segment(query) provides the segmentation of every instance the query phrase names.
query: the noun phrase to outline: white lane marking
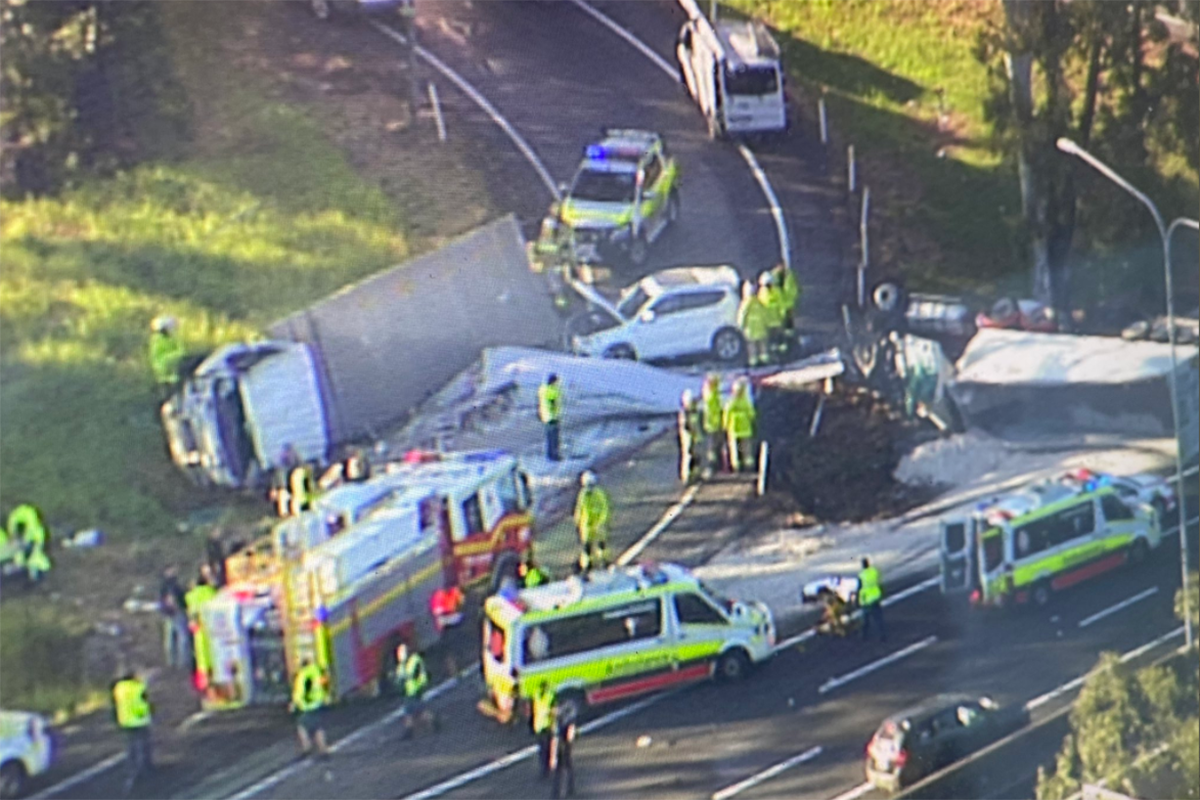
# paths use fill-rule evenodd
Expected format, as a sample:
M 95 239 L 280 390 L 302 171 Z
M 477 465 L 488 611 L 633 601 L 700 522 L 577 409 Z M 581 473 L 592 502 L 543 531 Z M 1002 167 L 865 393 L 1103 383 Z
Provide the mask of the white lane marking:
M 293 776 L 312 764 L 306 760 L 295 762 L 253 784 L 249 787 L 231 796 L 230 800 L 244 800 L 273 787 Z M 340 751 L 369 734 L 399 719 L 403 714 L 403 706 L 397 708 L 375 721 L 354 731 L 330 746 L 330 751 L 335 753 Z M 435 687 L 426 693 L 426 700 L 432 700 L 457 686 L 459 682 L 474 670 L 473 666 L 462 670 L 455 676 Z
M 790 638 L 778 643 L 774 649 L 773 653 L 777 653 L 815 637 L 816 633 L 816 628 L 811 628 L 803 632 Z
M 854 800 L 871 791 L 875 788 L 870 782 L 865 782 L 835 797 L 831 800 Z
M 747 164 L 766 199 L 777 231 L 781 258 L 787 267 L 791 269 L 790 240 L 787 226 L 780 203 L 769 181 L 753 153 L 744 144 L 738 143 L 737 150 Z M 572 3 L 616 34 L 648 58 L 674 82 L 678 83 L 678 73 L 668 62 L 639 39 L 609 17 L 582 0 L 571 0 Z
M 642 537 L 619 556 L 616 563 L 621 566 L 627 565 L 658 537 L 672 522 L 676 520 L 685 508 L 694 500 L 699 488 L 698 484 L 688 488 L 677 502 L 671 506 L 655 524 Z
M 642 41 L 609 17 L 582 0 L 570 0 L 573 4 L 608 28 L 644 55 L 678 84 L 679 73 L 663 58 Z
M 1135 603 L 1152 596 L 1158 592 L 1158 586 L 1153 586 L 1148 589 L 1094 614 L 1082 620 L 1078 623 L 1078 627 L 1083 628 L 1092 624 Z
M 910 645 L 885 657 L 846 674 L 827 680 L 818 690 L 820 694 L 824 694 L 843 685 L 910 655 L 935 643 L 939 638 L 935 635 L 931 635 L 925 639 Z
M 429 51 L 419 45 L 415 49 L 419 56 L 440 72 L 460 89 L 498 125 L 527 159 L 555 199 L 561 199 L 557 185 L 544 164 L 529 144 L 486 98 L 469 83 Z M 382 34 L 406 46 L 408 40 L 397 31 L 375 20 L 369 20 L 370 24 Z
M 899 602 L 904 599 L 918 593 L 939 585 L 940 581 L 939 577 L 935 576 L 902 591 L 893 596 L 885 597 L 882 602 L 885 607 Z
M 1051 700 L 1083 684 L 1091 673 L 1088 672 L 1050 691 L 1028 701 L 1025 705 L 1026 710 L 1031 711 Z M 1141 646 L 1122 655 L 1120 661 L 1124 663 L 1137 657 L 1172 638 L 1181 635 L 1184 631 L 1184 626 L 1179 626 L 1173 630 Z
M 823 751 L 819 745 L 775 765 L 742 781 L 732 785 L 713 794 L 711 800 L 726 800 L 744 791 L 768 780 L 798 764 L 804 763 L 818 756 Z
M 77 785 L 115 766 L 123 761 L 125 757 L 123 753 L 119 753 L 105 759 L 82 771 L 53 785 L 33 796 L 30 800 L 37 800 L 52 797 Z
M 790 242 L 788 230 L 781 206 L 771 185 L 753 153 L 743 144 L 739 143 L 737 147 L 738 151 L 747 163 L 760 188 L 767 200 L 776 227 L 781 257 L 786 267 L 791 270 Z
M 442 795 L 466 784 L 494 773 L 533 756 L 537 749 L 534 744 L 512 753 L 413 794 L 405 796 L 402 800 L 428 800 Z M 650 697 L 592 721 L 581 727 L 580 733 L 585 734 L 608 725 L 625 717 L 638 712 L 676 693 L 668 692 L 663 694 Z

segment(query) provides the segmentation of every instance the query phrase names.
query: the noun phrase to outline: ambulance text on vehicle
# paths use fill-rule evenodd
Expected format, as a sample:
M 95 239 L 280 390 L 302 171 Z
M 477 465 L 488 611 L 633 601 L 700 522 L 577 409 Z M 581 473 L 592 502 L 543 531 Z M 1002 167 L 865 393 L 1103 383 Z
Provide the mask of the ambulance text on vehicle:
M 1105 476 L 1098 475 L 1079 480 L 1070 475 L 1038 482 L 1022 490 L 982 503 L 969 517 L 943 520 L 941 524 L 941 587 L 945 594 L 968 594 L 973 604 L 998 606 L 1028 602 L 1044 605 L 1054 593 L 1129 562 L 1140 563 L 1161 541 L 1159 516 L 1149 505 L 1123 499 Z
M 676 50 L 682 80 L 707 120 L 710 135 L 714 137 L 730 135 L 787 131 L 788 122 L 783 70 L 778 45 L 760 21 L 718 21 L 714 24 L 700 16 L 689 20 L 679 31 Z
M 479 709 L 503 722 L 511 721 L 522 701 L 531 698 L 543 683 L 556 692 L 559 704 L 597 705 L 712 677 L 729 680 L 744 678 L 751 666 L 770 658 L 776 640 L 772 613 L 762 603 L 746 604 L 721 597 L 681 566 L 644 564 L 576 577 L 530 589 L 496 595 L 486 600 L 481 659 L 487 694 Z
M 532 503 L 526 478 L 513 456 L 497 451 L 446 455 L 418 454 L 364 483 L 341 486 L 319 498 L 313 510 L 279 523 L 269 537 L 226 559 L 229 584 L 201 609 L 201 630 L 196 639 L 205 706 L 219 708 L 287 701 L 291 677 L 307 659 L 327 670 L 334 699 L 374 686 L 394 668 L 394 650 L 401 641 L 420 651 L 437 641 L 444 626 L 461 618 L 447 597 L 460 599 L 467 587 L 490 580 L 493 589 L 515 573 L 520 557 L 532 542 Z

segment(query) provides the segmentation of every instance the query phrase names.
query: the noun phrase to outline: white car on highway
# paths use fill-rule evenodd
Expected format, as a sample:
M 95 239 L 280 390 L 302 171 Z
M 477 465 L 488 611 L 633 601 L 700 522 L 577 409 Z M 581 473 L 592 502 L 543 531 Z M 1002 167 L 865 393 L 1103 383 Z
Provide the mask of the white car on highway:
M 14 798 L 23 796 L 29 779 L 42 773 L 49 769 L 53 750 L 48 726 L 45 719 L 39 715 L 26 712 L 0 710 L 0 798 Z
M 568 345 L 576 355 L 649 360 L 673 359 L 685 356 L 710 353 L 721 361 L 736 361 L 746 349 L 736 321 L 740 297 L 740 276 L 731 266 L 697 266 L 672 268 L 651 274 L 623 290 L 614 303 L 588 286 L 577 283 L 577 288 L 589 303 L 589 310 L 567 322 Z

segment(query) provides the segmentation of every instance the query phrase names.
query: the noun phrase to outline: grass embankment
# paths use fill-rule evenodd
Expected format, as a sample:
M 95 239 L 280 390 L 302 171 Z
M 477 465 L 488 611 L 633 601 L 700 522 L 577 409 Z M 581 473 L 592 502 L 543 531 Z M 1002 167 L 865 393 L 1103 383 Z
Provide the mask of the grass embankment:
M 229 49 L 243 20 L 224 3 L 165 3 L 160 5 L 164 37 L 146 47 L 162 46 L 195 111 L 193 138 L 180 146 L 186 156 L 170 164 L 152 164 L 46 199 L 3 203 L 0 209 L 4 269 L 0 277 L 0 404 L 2 413 L 0 509 L 28 500 L 40 506 L 58 535 L 93 525 L 117 541 L 171 531 L 196 500 L 168 463 L 145 355 L 148 322 L 158 313 L 171 313 L 178 318 L 188 348 L 201 353 L 224 341 L 244 337 L 276 318 L 357 279 L 401 260 L 408 252 L 404 221 L 382 191 L 360 178 L 306 110 L 281 101 L 274 87 L 240 65 Z M 0 650 L 1 706 L 50 709 L 84 696 L 77 676 L 64 666 L 78 661 L 79 615 L 87 611 L 45 599 L 50 586 L 37 598 L 6 597 L 0 618 L 5 640 Z M 26 602 L 57 609 L 32 625 Z M 154 572 L 139 577 L 152 585 Z
M 792 84 L 801 88 L 806 112 L 815 111 L 816 99 L 825 91 L 830 128 L 839 142 L 855 145 L 861 183 L 872 188 L 872 226 L 882 228 L 873 237 L 873 261 L 905 275 L 911 285 L 928 289 L 988 292 L 1017 269 L 1026 283 L 1024 267 L 1019 264 L 1014 229 L 1020 210 L 1015 172 L 989 144 L 981 103 L 989 85 L 986 71 L 972 53 L 977 33 L 985 23 L 1002 19 L 1000 3 L 914 0 L 733 0 L 732 7 L 762 19 L 777 30 Z

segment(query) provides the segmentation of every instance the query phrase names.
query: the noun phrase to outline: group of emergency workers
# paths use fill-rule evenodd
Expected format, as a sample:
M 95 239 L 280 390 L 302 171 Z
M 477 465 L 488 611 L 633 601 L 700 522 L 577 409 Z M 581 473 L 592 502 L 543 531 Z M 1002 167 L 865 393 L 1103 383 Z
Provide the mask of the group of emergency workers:
M 699 400 L 690 389 L 683 392 L 677 418 L 680 452 L 680 480 L 685 483 L 711 478 L 720 464 L 724 463 L 735 473 L 756 467 L 757 412 L 750 392 L 748 379 L 743 375 L 734 380 L 730 397 L 726 399 L 722 396 L 720 376 L 710 372 L 706 377 Z
M 757 286 L 749 280 L 742 284 L 742 298 L 737 314 L 737 323 L 746 345 L 748 363 L 750 367 L 763 366 L 783 359 L 786 355 L 795 331 L 795 310 L 801 295 L 801 290 L 794 274 L 785 264 L 779 263 L 774 268 L 760 273 Z

